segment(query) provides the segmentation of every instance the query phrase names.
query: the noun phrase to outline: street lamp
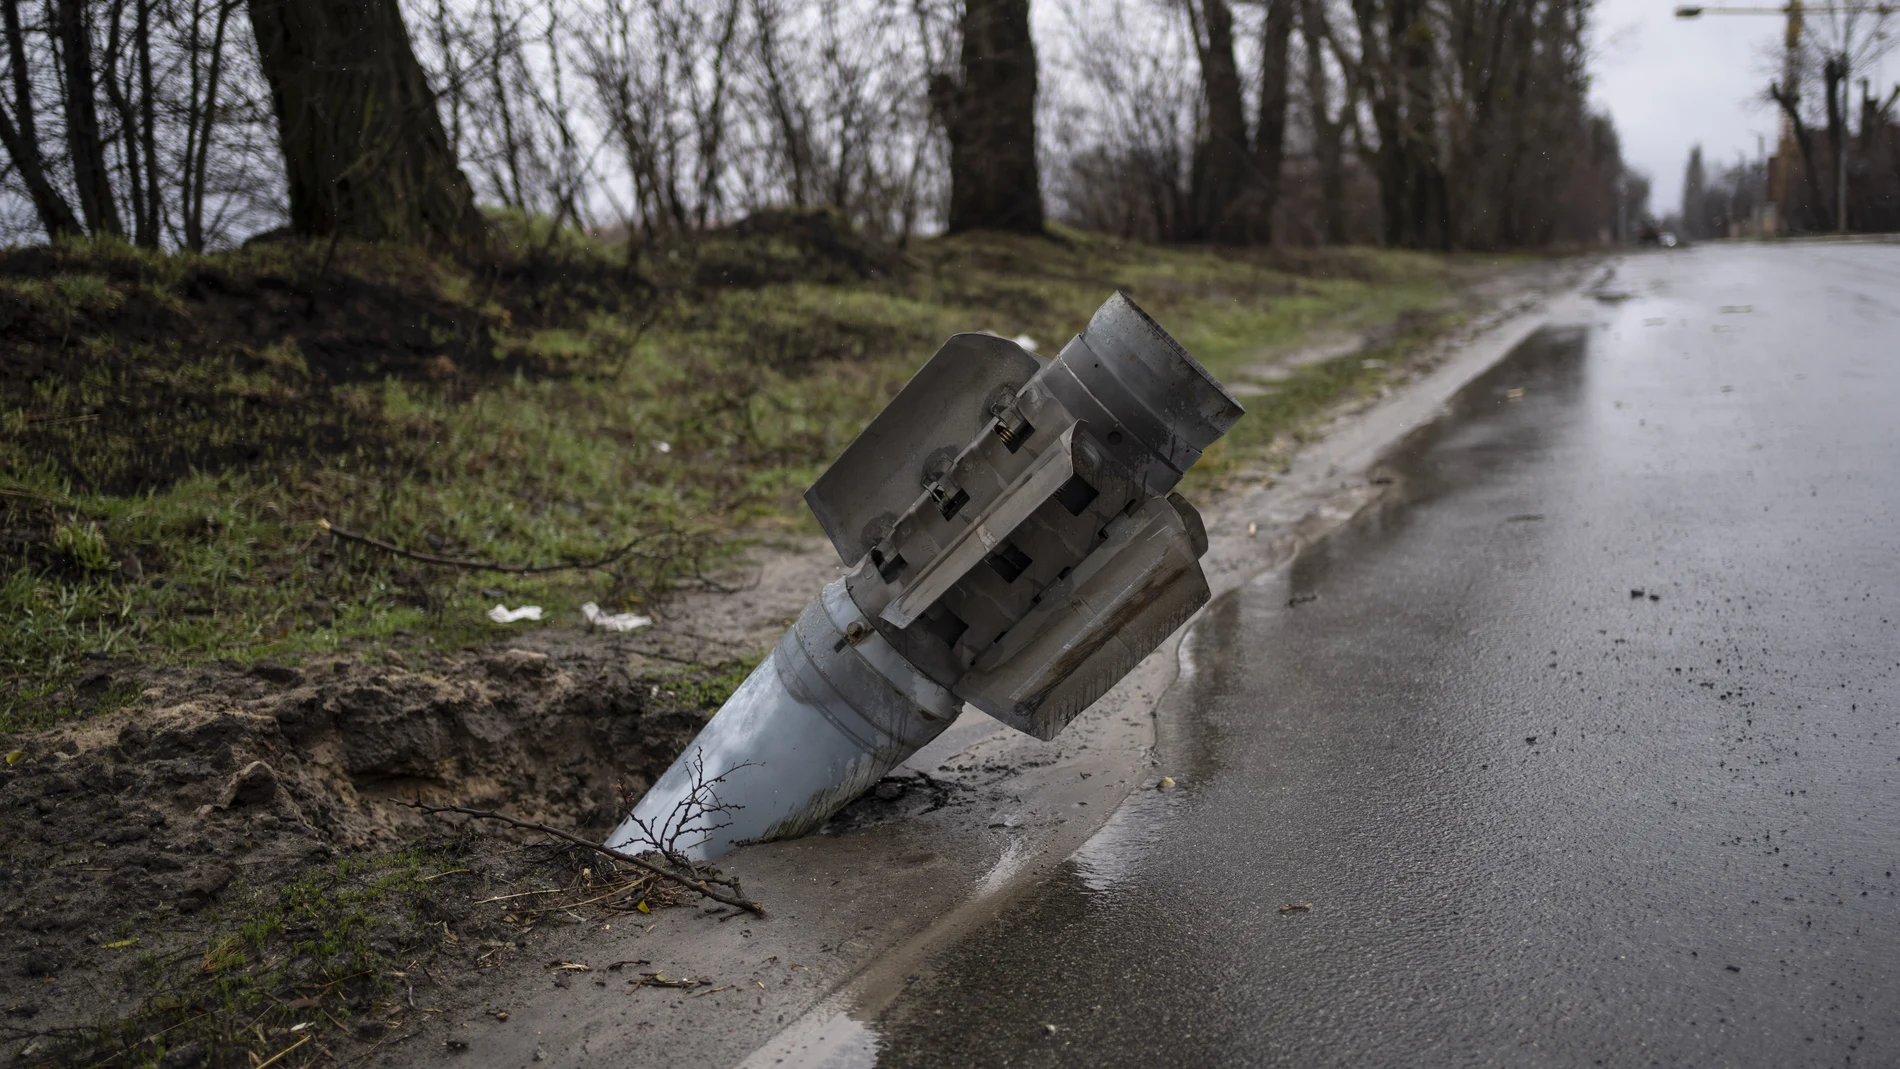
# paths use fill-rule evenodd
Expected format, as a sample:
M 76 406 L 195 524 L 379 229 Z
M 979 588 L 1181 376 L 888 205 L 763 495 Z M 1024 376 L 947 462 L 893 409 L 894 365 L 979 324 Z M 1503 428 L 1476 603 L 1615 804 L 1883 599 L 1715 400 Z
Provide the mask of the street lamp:
M 1682 19 L 1694 19 L 1706 14 L 1749 14 L 1792 15 L 1824 13 L 1889 15 L 1900 9 L 1890 4 L 1813 7 L 1795 3 L 1778 7 L 1706 7 L 1702 5 L 1680 5 L 1675 8 L 1675 17 Z
M 1810 8 L 1798 0 L 1791 1 L 1782 7 L 1708 7 L 1690 4 L 1677 6 L 1674 12 L 1677 19 L 1692 20 L 1707 14 L 1784 14 L 1789 20 L 1786 47 L 1791 57 L 1796 46 L 1803 16 L 1812 13 L 1870 14 L 1883 18 L 1898 10 L 1891 4 L 1852 4 Z M 1847 123 L 1843 106 L 1843 120 L 1835 138 L 1838 143 L 1833 146 L 1837 175 L 1835 222 L 1837 233 L 1847 233 Z M 1828 61 L 1840 64 L 1840 83 L 1844 99 L 1848 93 L 1848 73 L 1845 53 Z

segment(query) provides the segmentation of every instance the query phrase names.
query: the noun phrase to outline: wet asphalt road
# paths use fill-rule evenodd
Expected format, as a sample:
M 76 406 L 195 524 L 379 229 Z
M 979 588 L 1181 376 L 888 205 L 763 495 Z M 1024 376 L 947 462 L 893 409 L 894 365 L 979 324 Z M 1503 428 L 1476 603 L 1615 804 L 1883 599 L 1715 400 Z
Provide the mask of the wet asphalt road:
M 1467 392 L 1462 415 L 1404 455 L 1391 504 L 1271 578 L 1218 603 L 1187 645 L 1191 670 L 1163 713 L 1165 750 L 1180 790 L 1139 794 L 1061 875 L 941 955 L 874 1024 L 882 1066 L 1565 1065 L 1900 1066 L 1900 465 L 1900 245 L 1819 245 L 1775 248 L 1705 248 L 1628 258 L 1606 288 L 1630 297 L 1598 304 L 1595 324 L 1543 332 Z

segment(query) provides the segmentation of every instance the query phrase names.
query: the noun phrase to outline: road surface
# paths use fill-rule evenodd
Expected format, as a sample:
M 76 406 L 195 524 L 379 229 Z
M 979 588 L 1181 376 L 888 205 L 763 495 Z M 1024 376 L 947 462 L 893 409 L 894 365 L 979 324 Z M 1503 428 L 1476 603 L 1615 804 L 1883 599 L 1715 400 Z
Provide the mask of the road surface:
M 1604 285 L 1593 322 L 1542 332 L 1464 394 L 1462 413 L 1398 458 L 1389 503 L 1276 574 L 1216 603 L 1185 646 L 1186 675 L 1163 708 L 1165 768 L 1181 786 L 1138 794 L 1060 874 L 935 958 L 867 1028 L 880 1066 L 1571 1065 L 1900 1065 L 1900 473 L 1900 245 L 1702 247 L 1627 258 Z

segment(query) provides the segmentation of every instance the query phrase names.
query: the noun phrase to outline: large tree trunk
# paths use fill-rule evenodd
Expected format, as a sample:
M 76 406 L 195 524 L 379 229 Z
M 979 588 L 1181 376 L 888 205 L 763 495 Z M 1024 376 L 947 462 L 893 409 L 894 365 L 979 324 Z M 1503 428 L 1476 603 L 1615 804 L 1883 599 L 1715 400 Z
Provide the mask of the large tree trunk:
M 1406 173 L 1407 221 L 1399 243 L 1408 247 L 1449 249 L 1451 233 L 1445 179 L 1433 138 L 1439 120 L 1433 76 L 1433 34 L 1422 3 L 1394 3 L 1392 7 L 1392 40 L 1400 42 L 1399 55 L 1405 89 L 1402 150 Z
M 73 178 L 87 228 L 92 232 L 123 236 L 123 228 L 112 192 L 97 115 L 90 29 L 86 17 L 84 0 L 57 0 L 56 16 L 63 57 L 68 150 L 73 166 Z
M 1035 109 L 1037 86 L 1036 58 L 1030 30 L 1028 0 L 966 0 L 962 19 L 961 76 L 956 81 L 941 75 L 931 80 L 931 98 L 946 128 L 950 146 L 951 198 L 948 228 L 951 232 L 985 229 L 1041 233 L 1044 223 L 1036 155 Z
M 1239 75 L 1234 53 L 1232 12 L 1224 0 L 1200 0 L 1194 28 L 1201 69 L 1206 110 L 1206 126 L 1196 148 L 1191 170 L 1192 206 L 1186 232 L 1176 236 L 1188 240 L 1212 240 L 1229 244 L 1243 243 L 1249 238 L 1246 198 L 1250 168 L 1250 149 Z M 1197 8 L 1190 6 L 1191 17 Z
M 1252 211 L 1250 240 L 1269 244 L 1272 239 L 1272 218 L 1281 189 L 1287 112 L 1289 99 L 1289 43 L 1295 15 L 1295 0 L 1269 0 L 1264 27 L 1258 126 L 1255 139 L 1254 164 L 1257 174 L 1256 202 Z
M 396 0 L 247 0 L 262 70 L 270 85 L 285 160 L 293 232 L 308 236 L 339 235 L 374 241 L 442 240 L 457 245 L 479 240 L 483 229 L 470 186 L 449 148 L 432 93 L 412 49 Z
M 1370 109 L 1379 140 L 1374 167 L 1379 186 L 1384 241 L 1390 245 L 1415 248 L 1447 248 L 1450 240 L 1446 183 L 1434 140 L 1437 118 L 1431 68 L 1433 35 L 1422 4 L 1414 0 L 1391 0 L 1382 6 L 1371 0 L 1353 0 L 1364 53 L 1361 64 L 1370 100 Z M 1388 47 L 1378 48 L 1381 27 Z

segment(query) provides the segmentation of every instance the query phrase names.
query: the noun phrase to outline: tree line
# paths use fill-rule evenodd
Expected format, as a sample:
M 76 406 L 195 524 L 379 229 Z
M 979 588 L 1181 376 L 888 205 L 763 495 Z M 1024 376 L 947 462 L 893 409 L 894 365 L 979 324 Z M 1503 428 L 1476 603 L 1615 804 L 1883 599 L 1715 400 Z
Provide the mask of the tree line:
M 1706 174 L 1699 146 L 1693 148 L 1686 172 L 1682 223 L 1691 236 L 1719 236 L 1751 219 L 1760 204 L 1773 204 L 1781 227 L 1812 230 L 1900 231 L 1900 84 L 1876 89 L 1869 76 L 1893 50 L 1898 18 L 1891 4 L 1849 0 L 1810 12 L 1798 7 L 1786 11 L 1786 30 L 1780 75 L 1769 83 L 1762 97 L 1782 118 L 1783 130 L 1773 160 L 1741 161 L 1717 175 Z M 1857 83 L 1860 95 L 1857 107 L 1851 97 Z
M 10 241 L 108 233 L 145 246 L 205 250 L 275 228 L 302 236 L 481 245 L 494 209 L 634 241 L 720 225 L 763 207 L 825 208 L 890 241 L 935 229 L 1040 232 L 1049 218 L 1144 239 L 1231 244 L 1372 242 L 1419 249 L 1492 248 L 1607 240 L 1640 211 L 1647 184 L 1624 169 L 1613 124 L 1586 105 L 1588 0 L 1044 0 L 1037 34 L 1029 0 L 410 0 L 0 0 L 8 72 L 0 98 L 0 220 Z

